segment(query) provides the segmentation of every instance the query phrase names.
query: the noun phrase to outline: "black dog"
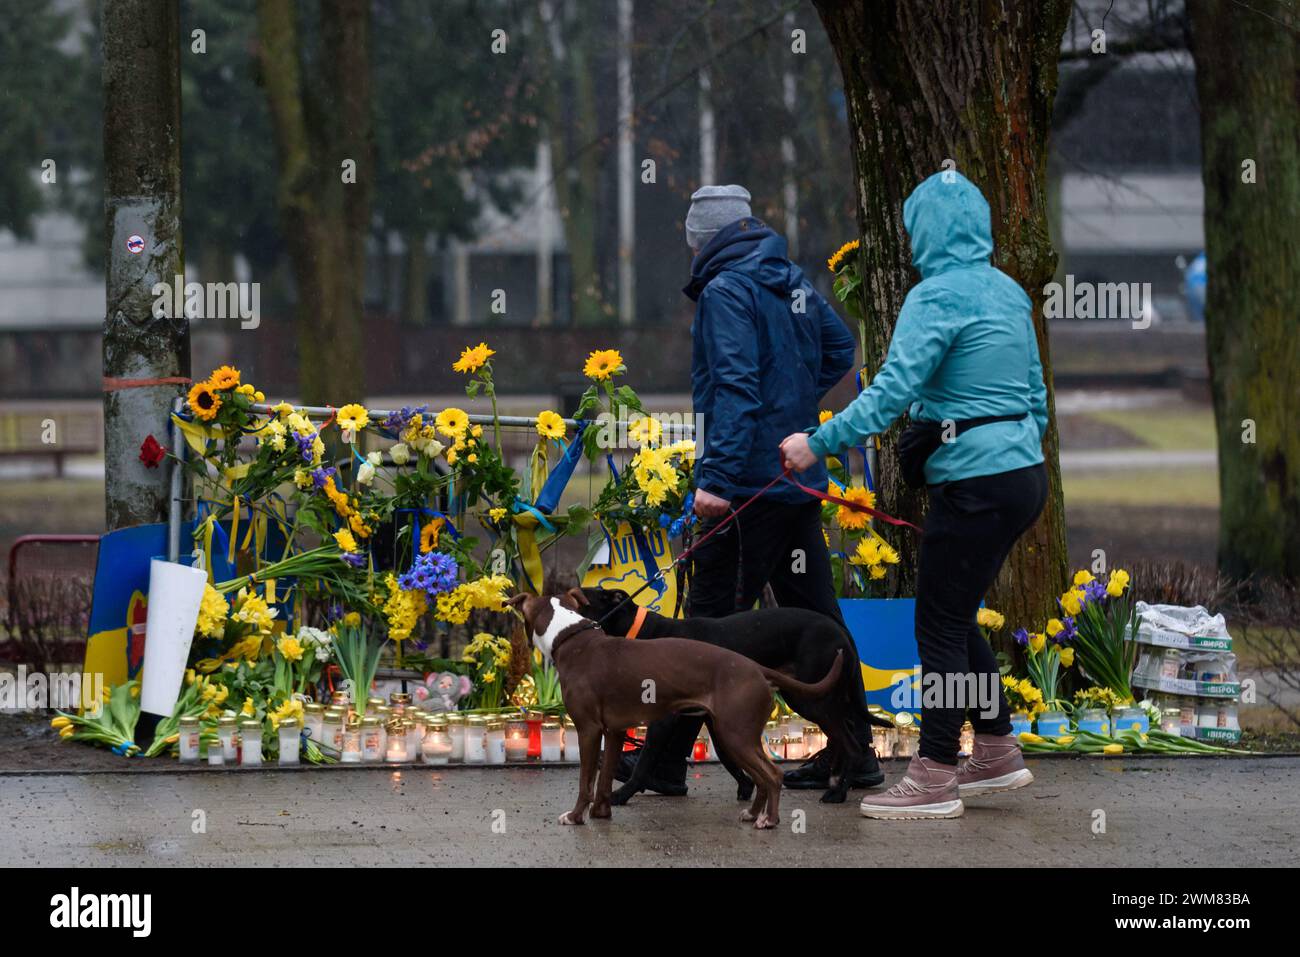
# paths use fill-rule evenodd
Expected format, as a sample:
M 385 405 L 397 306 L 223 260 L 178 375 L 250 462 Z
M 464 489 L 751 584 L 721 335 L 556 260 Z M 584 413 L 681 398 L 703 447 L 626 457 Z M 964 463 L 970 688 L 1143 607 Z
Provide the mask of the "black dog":
M 814 611 L 794 608 L 770 608 L 741 612 L 722 618 L 667 618 L 639 608 L 624 590 L 583 588 L 588 606 L 581 611 L 589 618 L 598 621 L 609 636 L 627 636 L 635 630 L 635 640 L 675 637 L 697 640 L 734 651 L 769 669 L 783 671 L 808 684 L 826 674 L 839 652 L 844 654 L 846 663 L 838 687 L 820 699 L 805 699 L 796 694 L 783 695 L 792 710 L 826 731 L 831 759 L 830 786 L 821 799 L 825 803 L 841 803 L 846 799 L 850 770 L 862 755 L 850 718 L 856 713 L 864 721 L 888 728 L 888 724 L 868 713 L 861 689 L 857 650 L 849 634 L 834 620 Z M 650 731 L 631 779 L 612 796 L 614 804 L 624 804 L 644 787 L 645 779 L 664 745 L 665 735 Z M 738 799 L 749 800 L 753 785 L 743 773 L 724 759 L 724 765 L 738 783 Z

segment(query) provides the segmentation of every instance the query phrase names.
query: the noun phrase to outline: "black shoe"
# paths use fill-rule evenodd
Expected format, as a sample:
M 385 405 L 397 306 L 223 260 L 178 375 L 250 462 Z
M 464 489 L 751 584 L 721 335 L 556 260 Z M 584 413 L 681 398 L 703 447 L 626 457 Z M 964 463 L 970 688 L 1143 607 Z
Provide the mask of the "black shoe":
M 784 773 L 783 778 L 784 787 L 793 790 L 807 789 L 812 790 L 829 788 L 830 766 L 829 749 L 823 749 L 798 768 Z M 874 751 L 869 751 L 856 764 L 849 774 L 848 787 L 860 789 L 877 787 L 884 783 L 884 776 Z
M 657 768 L 651 771 L 644 781 L 642 790 L 654 792 L 666 796 L 680 797 L 687 795 L 687 787 L 685 783 L 686 768 L 683 762 L 679 768 L 664 768 L 664 761 Z M 626 782 L 630 780 L 641 752 L 640 748 L 621 753 L 614 775 L 615 779 L 621 782 Z

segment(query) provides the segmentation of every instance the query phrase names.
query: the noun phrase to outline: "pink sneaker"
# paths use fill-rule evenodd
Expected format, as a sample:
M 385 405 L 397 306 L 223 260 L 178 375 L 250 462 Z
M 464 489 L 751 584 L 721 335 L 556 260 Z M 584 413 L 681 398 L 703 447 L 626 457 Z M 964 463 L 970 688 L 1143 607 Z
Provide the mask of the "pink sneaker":
M 1029 785 L 1034 779 L 1032 773 L 1025 766 L 1021 750 L 1014 735 L 998 736 L 976 733 L 972 755 L 957 768 L 956 777 L 959 793 L 963 798 L 1018 789 Z
M 964 810 L 957 784 L 956 768 L 918 756 L 912 757 L 903 778 L 883 794 L 866 796 L 860 804 L 860 811 L 864 817 L 889 820 L 900 820 L 942 818 L 955 818 L 961 816 Z

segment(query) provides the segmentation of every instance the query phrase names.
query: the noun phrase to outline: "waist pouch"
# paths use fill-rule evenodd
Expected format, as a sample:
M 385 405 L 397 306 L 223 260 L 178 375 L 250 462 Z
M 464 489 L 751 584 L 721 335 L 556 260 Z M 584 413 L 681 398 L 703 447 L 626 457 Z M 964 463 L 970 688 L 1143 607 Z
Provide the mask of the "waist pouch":
M 929 457 L 943 444 L 944 426 L 943 421 L 915 420 L 901 433 L 897 448 L 902 477 L 906 485 L 912 488 L 920 488 L 926 484 L 924 470 Z M 1023 412 L 1014 415 L 988 416 L 955 421 L 955 436 L 959 436 L 970 429 L 997 422 L 1022 421 L 1028 416 Z

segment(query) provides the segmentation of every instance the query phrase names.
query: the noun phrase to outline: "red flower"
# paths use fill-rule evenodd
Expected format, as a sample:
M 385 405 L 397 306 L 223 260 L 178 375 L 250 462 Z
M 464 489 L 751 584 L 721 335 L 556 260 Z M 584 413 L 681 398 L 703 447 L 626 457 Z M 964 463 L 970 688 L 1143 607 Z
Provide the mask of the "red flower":
M 158 443 L 151 433 L 141 444 L 139 458 L 147 468 L 157 468 L 163 460 L 167 451 L 165 447 Z

